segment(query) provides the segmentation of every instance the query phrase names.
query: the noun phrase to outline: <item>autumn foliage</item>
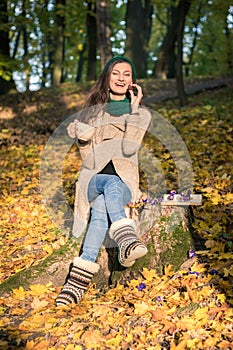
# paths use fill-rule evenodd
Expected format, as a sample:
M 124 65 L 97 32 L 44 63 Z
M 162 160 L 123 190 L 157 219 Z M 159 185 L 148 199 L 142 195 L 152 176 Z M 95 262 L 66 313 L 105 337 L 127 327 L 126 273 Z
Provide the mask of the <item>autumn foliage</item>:
M 196 240 L 202 242 L 196 252 L 199 261 L 190 268 L 173 271 L 172 265 L 165 267 L 162 277 L 153 270 L 144 269 L 139 279 L 129 281 L 124 285 L 119 284 L 105 291 L 100 291 L 91 286 L 80 305 L 69 307 L 54 307 L 54 300 L 60 288 L 50 284 L 46 285 L 32 284 L 27 288 L 22 285 L 16 286 L 1 294 L 0 305 L 0 349 L 52 350 L 57 349 L 73 350 L 94 349 L 169 349 L 173 350 L 186 349 L 232 349 L 232 287 L 233 271 L 232 258 L 233 226 L 232 211 L 233 201 L 232 184 L 233 134 L 232 116 L 233 108 L 231 88 L 202 93 L 191 98 L 187 107 L 179 109 L 175 100 L 153 106 L 157 110 L 174 125 L 187 145 L 192 160 L 195 177 L 195 192 L 203 194 L 203 206 L 193 209 L 193 227 Z M 65 117 L 76 111 L 83 99 L 83 95 L 68 84 L 56 92 L 50 91 L 18 95 L 2 100 L 0 113 L 1 151 L 0 171 L 1 177 L 1 214 L 0 218 L 1 234 L 0 248 L 1 260 L 0 282 L 6 282 L 12 276 L 38 263 L 59 249 L 68 239 L 50 219 L 43 206 L 38 184 L 40 163 L 43 148 L 51 133 Z M 79 158 L 74 165 L 76 154 L 73 148 L 64 166 L 64 184 L 69 200 L 72 201 L 72 189 L 80 164 Z M 172 189 L 175 184 L 172 160 L 164 149 L 158 148 L 157 153 L 163 162 L 163 168 L 168 178 L 168 186 Z M 145 84 L 145 92 L 152 90 Z

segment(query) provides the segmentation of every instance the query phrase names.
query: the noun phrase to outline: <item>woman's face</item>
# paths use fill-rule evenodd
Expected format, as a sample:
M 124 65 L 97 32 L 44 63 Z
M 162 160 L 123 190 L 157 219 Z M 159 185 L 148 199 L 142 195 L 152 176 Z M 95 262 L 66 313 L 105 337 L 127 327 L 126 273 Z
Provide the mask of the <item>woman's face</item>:
M 110 92 L 110 96 L 112 99 L 119 100 L 124 99 L 126 95 L 127 89 L 128 91 L 128 86 L 132 84 L 132 69 L 130 64 L 126 62 L 122 62 L 120 63 L 116 63 L 110 75 L 110 80 L 109 84 Z

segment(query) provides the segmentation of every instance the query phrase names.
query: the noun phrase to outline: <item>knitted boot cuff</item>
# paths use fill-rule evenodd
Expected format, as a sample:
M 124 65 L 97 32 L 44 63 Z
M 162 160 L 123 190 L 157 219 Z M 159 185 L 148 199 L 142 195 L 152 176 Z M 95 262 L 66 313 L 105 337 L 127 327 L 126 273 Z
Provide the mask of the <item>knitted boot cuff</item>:
M 95 263 L 91 261 L 85 260 L 80 257 L 75 257 L 73 261 L 73 263 L 76 267 L 81 268 L 88 271 L 88 272 L 93 273 L 93 274 L 98 272 L 99 268 L 99 264 Z
M 135 231 L 136 229 L 136 225 L 134 221 L 134 220 L 127 218 L 123 218 L 111 224 L 109 231 L 109 235 L 111 239 L 113 239 L 113 235 L 116 230 L 125 226 L 131 226 Z

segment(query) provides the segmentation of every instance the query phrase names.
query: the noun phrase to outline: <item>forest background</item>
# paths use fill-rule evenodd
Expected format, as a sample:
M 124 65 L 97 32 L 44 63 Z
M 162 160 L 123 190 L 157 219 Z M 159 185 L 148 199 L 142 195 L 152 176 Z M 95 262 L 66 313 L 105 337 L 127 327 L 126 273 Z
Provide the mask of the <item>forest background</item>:
M 0 286 L 0 349 L 61 349 L 72 350 L 95 349 L 232 349 L 232 281 L 233 277 L 232 164 L 233 153 L 232 126 L 233 8 L 230 0 L 176 0 L 94 1 L 62 0 L 14 1 L 0 0 L 0 118 L 1 230 L 0 253 L 1 257 Z M 145 269 L 139 279 L 104 290 L 90 289 L 82 303 L 76 307 L 60 310 L 55 309 L 54 300 L 61 285 L 43 281 L 42 276 L 52 277 L 77 247 L 49 217 L 43 206 L 39 185 L 39 171 L 44 148 L 53 131 L 70 115 L 80 109 L 89 90 L 107 60 L 116 54 L 124 54 L 134 61 L 138 74 L 138 81 L 143 87 L 145 105 L 157 111 L 175 127 L 187 146 L 193 163 L 195 192 L 203 195 L 202 206 L 194 208 L 192 227 L 202 249 L 197 254 L 202 264 L 196 264 L 188 271 L 173 271 L 173 266 L 165 266 L 163 276 Z M 81 163 L 74 146 L 64 161 L 62 178 L 67 199 L 73 204 L 73 190 Z M 168 189 L 177 189 L 177 174 L 171 155 L 162 145 L 155 142 L 151 146 L 161 162 Z
M 176 77 L 181 98 L 181 103 L 186 103 L 182 85 L 182 76 L 215 75 L 232 73 L 233 46 L 232 41 L 232 24 L 233 8 L 229 0 L 223 2 L 219 0 L 200 0 L 196 1 L 186 0 L 179 1 L 175 0 L 115 1 L 42 0 L 34 1 L 27 0 L 17 1 L 2 0 L 0 4 L 0 37 L 0 92 L 4 93 L 15 86 L 21 91 L 36 90 L 42 87 L 54 87 L 64 82 L 79 82 L 95 80 L 106 62 L 114 54 L 126 54 L 135 64 L 139 79 L 149 77 L 163 79 Z

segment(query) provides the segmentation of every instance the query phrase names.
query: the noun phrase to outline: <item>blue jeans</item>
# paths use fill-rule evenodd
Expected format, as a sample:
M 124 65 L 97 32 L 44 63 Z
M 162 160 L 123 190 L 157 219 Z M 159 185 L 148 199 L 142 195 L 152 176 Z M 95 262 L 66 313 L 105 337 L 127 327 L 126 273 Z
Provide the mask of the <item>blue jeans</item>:
M 104 240 L 109 226 L 109 219 L 111 223 L 126 217 L 124 206 L 131 201 L 131 192 L 128 187 L 118 176 L 105 174 L 95 174 L 91 180 L 88 187 L 88 200 L 92 203 L 90 224 L 89 225 L 86 235 L 81 256 L 83 259 L 95 262 L 98 256 L 99 251 Z

